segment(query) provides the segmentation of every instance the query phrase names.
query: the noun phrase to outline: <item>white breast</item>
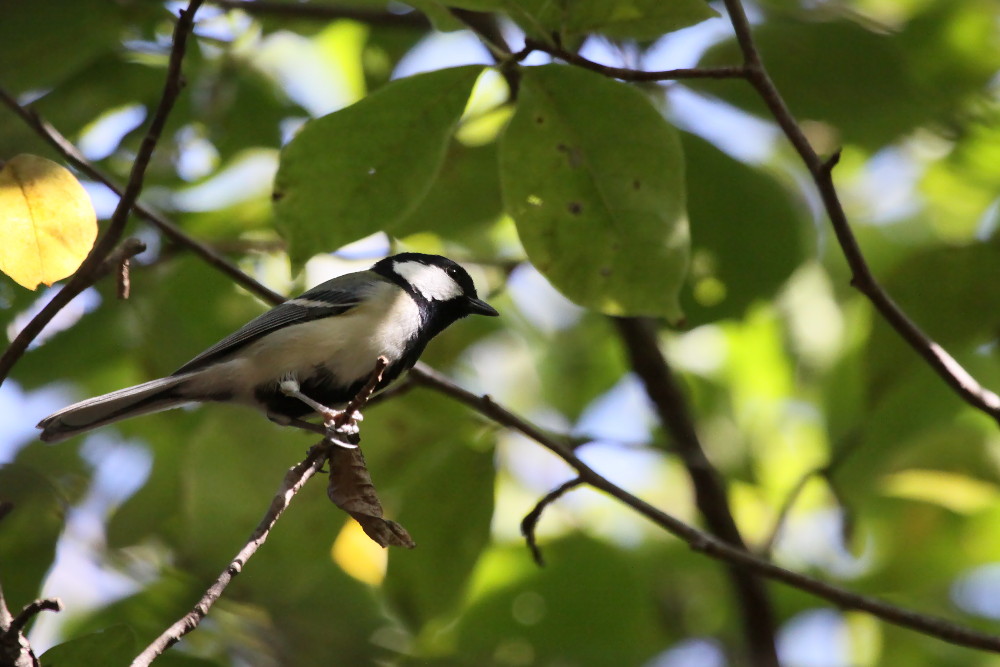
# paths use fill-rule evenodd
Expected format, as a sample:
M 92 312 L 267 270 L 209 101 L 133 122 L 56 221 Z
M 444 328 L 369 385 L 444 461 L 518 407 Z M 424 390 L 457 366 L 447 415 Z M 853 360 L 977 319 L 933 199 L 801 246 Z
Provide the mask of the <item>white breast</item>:
M 316 365 L 324 365 L 338 377 L 348 383 L 356 379 L 367 377 L 374 367 L 378 356 L 385 356 L 390 365 L 405 353 L 407 342 L 417 335 L 421 323 L 420 312 L 415 302 L 404 291 L 389 283 L 379 283 L 365 303 L 341 315 L 286 327 L 248 345 L 236 359 L 226 363 L 230 385 L 249 388 L 285 377 L 304 378 L 311 374 Z M 252 402 L 252 395 L 239 397 Z

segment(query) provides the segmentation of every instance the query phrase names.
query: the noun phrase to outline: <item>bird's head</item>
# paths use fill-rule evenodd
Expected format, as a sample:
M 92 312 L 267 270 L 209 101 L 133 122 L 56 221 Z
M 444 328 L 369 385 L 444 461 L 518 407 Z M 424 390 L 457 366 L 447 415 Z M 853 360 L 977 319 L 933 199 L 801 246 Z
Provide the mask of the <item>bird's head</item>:
M 491 306 L 479 298 L 471 278 L 464 268 L 455 262 L 442 256 L 416 253 L 401 253 L 381 260 L 373 266 L 372 270 L 391 280 L 407 291 L 417 302 L 440 315 L 447 315 L 448 322 L 473 314 L 496 316 L 500 314 Z

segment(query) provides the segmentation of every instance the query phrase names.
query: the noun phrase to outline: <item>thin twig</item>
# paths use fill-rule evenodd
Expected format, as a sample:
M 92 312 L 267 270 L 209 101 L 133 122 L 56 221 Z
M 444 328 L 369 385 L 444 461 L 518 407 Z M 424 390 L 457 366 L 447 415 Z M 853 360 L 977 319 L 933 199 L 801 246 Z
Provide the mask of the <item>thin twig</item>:
M 164 88 L 158 105 L 136 155 L 126 187 L 111 218 L 107 229 L 75 273 L 63 287 L 18 334 L 0 357 L 0 385 L 5 380 L 14 364 L 23 354 L 31 343 L 42 331 L 47 323 L 69 302 L 93 283 L 95 273 L 123 235 L 131 210 L 142 188 L 145 172 L 170 112 L 181 90 L 181 69 L 188 37 L 193 28 L 194 16 L 203 0 L 190 0 L 187 8 L 181 11 L 175 29 Z
M 291 501 L 308 480 L 322 468 L 329 455 L 329 444 L 322 441 L 310 449 L 305 459 L 288 470 L 267 511 L 245 545 L 205 593 L 191 611 L 173 624 L 144 649 L 131 663 L 132 667 L 143 667 L 149 664 L 167 649 L 197 627 L 234 577 L 239 574 L 246 563 L 267 539 L 270 531 Z
M 564 483 L 544 496 L 524 518 L 521 523 L 521 531 L 536 563 L 540 566 L 544 566 L 544 559 L 536 539 L 535 529 L 545 508 L 557 500 L 569 491 L 584 483 L 582 477 L 576 477 Z
M 570 64 L 602 74 L 609 77 L 632 82 L 651 82 L 688 79 L 731 79 L 747 77 L 747 67 L 738 66 L 703 68 L 686 68 L 657 71 L 645 71 L 604 65 L 590 60 L 561 46 L 549 44 L 527 38 L 524 48 L 513 56 L 516 61 L 523 60 L 526 56 L 535 51 L 547 53 Z
M 1000 637 L 981 632 L 933 615 L 919 613 L 894 605 L 872 596 L 858 594 L 803 574 L 788 570 L 739 548 L 734 547 L 673 517 L 617 486 L 592 469 L 560 442 L 550 438 L 540 429 L 496 403 L 488 396 L 480 396 L 463 389 L 436 371 L 419 363 L 409 374 L 413 381 L 452 398 L 501 425 L 517 431 L 550 450 L 574 468 L 585 483 L 610 495 L 686 543 L 692 548 L 713 558 L 785 584 L 831 602 L 841 608 L 863 611 L 890 623 L 957 645 L 1000 653 Z
M 10 613 L 5 600 L 2 589 L 0 589 L 0 665 L 7 667 L 39 667 L 40 664 L 30 644 L 24 634 L 24 630 L 30 620 L 43 610 L 62 611 L 62 602 L 58 598 L 36 600 L 28 604 L 15 616 Z
M 771 556 L 774 545 L 785 525 L 788 516 L 801 495 L 807 484 L 814 476 L 823 474 L 824 468 L 814 468 L 805 472 L 788 493 L 783 502 L 769 536 L 757 550 L 761 556 L 767 558 Z
M 752 35 L 751 27 L 740 0 L 724 0 L 743 56 L 747 79 L 755 88 L 772 115 L 805 164 L 813 179 L 821 197 L 835 233 L 852 273 L 851 285 L 867 297 L 882 316 L 897 332 L 964 401 L 973 407 L 984 412 L 1000 424 L 1000 396 L 980 384 L 974 377 L 900 309 L 872 274 L 844 211 L 832 177 L 832 170 L 837 161 L 837 154 L 824 161 L 818 156 L 798 124 L 764 66 Z
M 58 612 L 63 610 L 63 604 L 59 598 L 48 598 L 35 600 L 25 606 L 13 619 L 7 629 L 8 634 L 18 633 L 22 632 L 30 620 L 43 611 L 51 611 Z

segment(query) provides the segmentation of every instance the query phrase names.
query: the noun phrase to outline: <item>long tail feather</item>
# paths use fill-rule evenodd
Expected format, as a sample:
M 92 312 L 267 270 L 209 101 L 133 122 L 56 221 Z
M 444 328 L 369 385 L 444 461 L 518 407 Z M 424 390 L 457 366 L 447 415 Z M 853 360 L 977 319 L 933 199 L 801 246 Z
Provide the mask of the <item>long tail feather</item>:
M 160 411 L 175 407 L 190 401 L 179 389 L 189 378 L 185 376 L 172 376 L 148 382 L 82 401 L 67 407 L 41 420 L 36 427 L 42 429 L 40 439 L 47 442 L 57 442 L 103 425 L 136 416 Z

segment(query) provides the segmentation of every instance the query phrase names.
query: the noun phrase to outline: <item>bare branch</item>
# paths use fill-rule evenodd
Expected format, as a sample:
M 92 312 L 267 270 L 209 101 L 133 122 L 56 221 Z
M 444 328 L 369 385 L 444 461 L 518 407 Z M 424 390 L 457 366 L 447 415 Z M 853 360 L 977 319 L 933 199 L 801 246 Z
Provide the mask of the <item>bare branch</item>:
M 803 574 L 788 570 L 697 529 L 660 510 L 612 483 L 587 465 L 562 443 L 549 437 L 535 426 L 496 403 L 488 396 L 479 396 L 460 387 L 438 372 L 423 364 L 418 364 L 410 373 L 414 382 L 448 396 L 501 425 L 517 431 L 550 450 L 574 468 L 584 482 L 609 494 L 665 530 L 685 542 L 693 549 L 721 561 L 788 585 L 828 601 L 841 608 L 863 611 L 890 623 L 957 645 L 1000 653 L 1000 636 L 987 634 L 932 615 L 919 613 L 894 605 L 872 596 L 858 594 Z
M 16 616 L 12 616 L 6 604 L 7 603 L 0 588 L 0 665 L 15 667 L 39 667 L 39 662 L 24 634 L 24 630 L 29 621 L 43 610 L 61 611 L 63 607 L 61 601 L 57 599 L 41 599 L 33 601 L 24 607 Z
M 50 598 L 35 600 L 25 606 L 13 619 L 7 629 L 7 633 L 19 633 L 23 631 L 29 621 L 35 616 L 43 611 L 52 611 L 57 612 L 62 611 L 63 605 L 60 599 L 56 598 Z
M 535 529 L 545 508 L 557 500 L 569 491 L 584 483 L 584 481 L 580 476 L 569 480 L 544 496 L 524 518 L 521 523 L 521 531 L 536 563 L 540 566 L 544 566 L 544 559 L 536 540 Z
M 832 170 L 838 159 L 837 153 L 824 161 L 817 154 L 802 131 L 765 68 L 752 36 L 751 27 L 740 0 L 724 0 L 743 56 L 747 79 L 757 91 L 781 129 L 797 151 L 812 176 L 852 274 L 851 285 L 867 297 L 882 316 L 897 332 L 964 401 L 973 407 L 984 412 L 1000 423 L 1000 396 L 984 387 L 944 349 L 934 341 L 900 309 L 872 274 L 841 204 L 832 176 Z
M 72 277 L 53 298 L 18 334 L 0 357 L 0 385 L 6 378 L 14 364 L 23 354 L 31 343 L 42 331 L 47 323 L 69 302 L 93 283 L 96 272 L 123 235 L 131 210 L 142 188 L 145 172 L 171 109 L 181 90 L 181 69 L 188 36 L 193 28 L 194 16 L 203 0 L 191 0 L 187 8 L 181 11 L 174 32 L 166 79 L 160 101 L 144 136 L 132 167 L 127 185 L 112 216 L 107 229 Z

